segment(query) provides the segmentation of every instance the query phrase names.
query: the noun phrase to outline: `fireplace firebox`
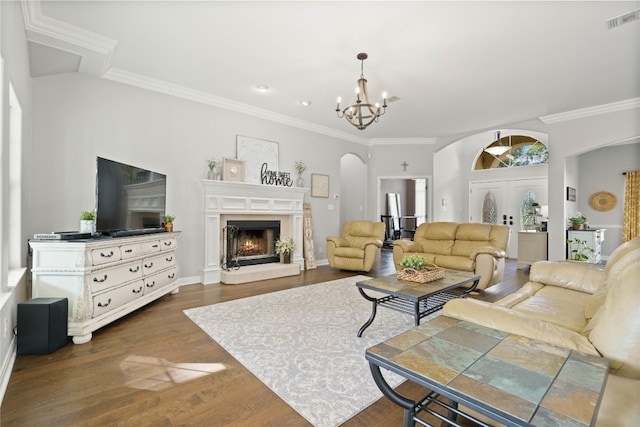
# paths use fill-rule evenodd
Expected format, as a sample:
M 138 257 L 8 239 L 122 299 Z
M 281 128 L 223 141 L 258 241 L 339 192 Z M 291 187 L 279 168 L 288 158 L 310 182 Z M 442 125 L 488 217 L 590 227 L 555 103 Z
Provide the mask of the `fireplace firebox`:
M 228 220 L 226 227 L 226 257 L 225 257 L 227 269 L 243 266 L 279 262 L 280 258 L 275 251 L 275 243 L 280 236 L 280 221 L 274 220 Z

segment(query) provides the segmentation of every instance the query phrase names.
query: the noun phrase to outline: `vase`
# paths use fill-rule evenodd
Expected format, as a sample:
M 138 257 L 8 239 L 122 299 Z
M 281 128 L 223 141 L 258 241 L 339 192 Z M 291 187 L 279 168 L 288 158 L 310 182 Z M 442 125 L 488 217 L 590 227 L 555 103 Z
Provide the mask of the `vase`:
M 174 231 L 173 230 L 173 224 L 171 223 L 166 223 L 165 226 L 165 231 L 170 232 Z
M 89 233 L 93 235 L 95 232 L 95 221 L 91 220 L 80 220 L 80 227 L 79 232 L 82 233 Z
M 291 253 L 284 253 L 281 255 L 281 259 L 283 263 L 287 264 L 291 264 Z
M 212 180 L 216 180 L 217 178 L 217 171 L 216 173 L 215 169 L 209 169 L 208 173 L 207 175 L 208 179 Z
M 303 176 L 298 176 L 298 178 L 296 180 L 296 186 L 300 188 L 304 188 L 305 184 L 305 182 L 304 178 L 301 177 Z
M 588 225 L 586 224 L 573 224 L 573 230 L 586 230 Z

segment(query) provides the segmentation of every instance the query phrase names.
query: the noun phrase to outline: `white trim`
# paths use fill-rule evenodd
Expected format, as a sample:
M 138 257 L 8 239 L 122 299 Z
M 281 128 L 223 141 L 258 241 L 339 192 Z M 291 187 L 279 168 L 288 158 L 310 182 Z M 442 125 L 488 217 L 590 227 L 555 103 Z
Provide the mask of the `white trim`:
M 201 91 L 170 83 L 162 80 L 155 79 L 116 68 L 110 68 L 103 76 L 104 78 L 121 83 L 177 97 L 184 99 L 249 115 L 294 127 L 357 143 L 367 145 L 369 140 L 356 136 L 330 128 L 294 118 L 267 110 L 217 96 Z
M 539 120 L 545 124 L 550 124 L 567 121 L 603 114 L 622 111 L 635 108 L 640 108 L 640 97 L 616 102 L 569 111 L 561 113 L 543 116 L 539 117 Z
M 15 363 L 17 352 L 17 342 L 14 334 L 11 340 L 11 344 L 7 350 L 4 354 L 7 356 L 0 367 L 0 405 L 2 402 L 5 394 L 9 383 L 12 372 L 13 367 Z
M 33 42 L 79 55 L 81 59 L 79 71 L 100 77 L 111 67 L 118 43 L 117 41 L 49 17 L 42 14 L 40 1 L 33 1 L 21 0 L 24 23 L 28 41 Z

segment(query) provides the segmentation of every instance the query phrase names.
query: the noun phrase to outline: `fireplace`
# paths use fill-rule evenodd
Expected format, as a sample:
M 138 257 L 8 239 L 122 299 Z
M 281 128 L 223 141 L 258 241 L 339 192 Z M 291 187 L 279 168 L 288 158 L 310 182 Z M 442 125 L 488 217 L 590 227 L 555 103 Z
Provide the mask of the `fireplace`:
M 205 179 L 201 181 L 203 193 L 204 251 L 204 262 L 201 278 L 203 284 L 223 283 L 228 284 L 237 284 L 299 274 L 304 265 L 303 250 L 303 198 L 308 189 L 293 187 L 274 186 L 251 183 L 209 180 Z M 297 244 L 290 264 L 271 262 L 264 264 L 249 265 L 241 268 L 226 269 L 226 229 L 228 221 L 241 221 L 239 220 L 266 221 L 280 221 L 280 237 L 293 237 Z
M 280 221 L 274 220 L 228 220 L 226 227 L 226 239 L 225 258 L 227 269 L 229 269 L 241 266 L 263 264 L 275 262 L 279 262 L 279 257 L 275 252 L 275 242 L 280 236 Z

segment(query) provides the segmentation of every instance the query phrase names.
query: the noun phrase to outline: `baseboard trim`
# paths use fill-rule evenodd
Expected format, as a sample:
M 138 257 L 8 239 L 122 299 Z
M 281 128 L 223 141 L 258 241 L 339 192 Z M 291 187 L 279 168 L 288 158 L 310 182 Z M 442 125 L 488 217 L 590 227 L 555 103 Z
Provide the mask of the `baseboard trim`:
M 2 402 L 5 394 L 9 383 L 12 372 L 13 367 L 15 363 L 17 352 L 17 342 L 15 336 L 14 336 L 11 341 L 9 348 L 3 363 L 2 368 L 0 372 L 0 405 Z

